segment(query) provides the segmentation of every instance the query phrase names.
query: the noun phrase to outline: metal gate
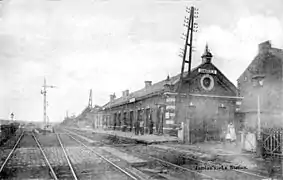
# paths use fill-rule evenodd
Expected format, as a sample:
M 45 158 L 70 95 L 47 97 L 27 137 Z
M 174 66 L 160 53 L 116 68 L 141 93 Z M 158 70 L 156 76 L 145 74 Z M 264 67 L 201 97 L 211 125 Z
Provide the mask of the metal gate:
M 277 156 L 281 156 L 282 152 L 282 129 L 264 129 L 261 133 L 262 143 L 261 141 L 262 147 L 262 155 L 265 156 L 270 156 L 274 157 Z

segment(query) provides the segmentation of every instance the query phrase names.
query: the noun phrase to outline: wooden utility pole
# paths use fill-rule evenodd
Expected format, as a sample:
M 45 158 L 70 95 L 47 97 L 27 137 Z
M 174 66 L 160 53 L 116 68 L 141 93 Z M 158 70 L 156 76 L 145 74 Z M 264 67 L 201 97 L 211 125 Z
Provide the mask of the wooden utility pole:
M 185 65 L 188 64 L 188 68 L 187 77 L 189 77 L 191 72 L 192 55 L 193 41 L 193 33 L 198 31 L 193 29 L 196 28 L 197 28 L 197 23 L 194 22 L 194 18 L 197 18 L 198 10 L 197 11 L 192 5 L 190 9 L 186 8 L 186 12 L 190 14 L 189 18 L 185 17 L 185 22 L 184 26 L 187 27 L 187 32 L 185 36 L 185 42 L 184 49 L 181 56 L 182 56 L 182 62 L 180 78 L 177 90 L 178 91 L 177 96 L 178 100 L 175 102 L 178 102 L 181 107 L 182 105 L 181 96 L 181 91 L 184 77 L 184 73 Z M 189 138 L 189 129 L 190 119 L 188 118 L 187 109 L 189 107 L 185 106 L 184 107 L 186 108 L 185 121 L 182 126 L 183 136 L 185 137 L 181 138 L 185 141 L 184 142 Z M 188 45 L 189 47 L 189 57 L 188 61 L 186 58 L 187 58 Z M 178 116 L 175 116 L 175 118 L 178 118 Z
M 188 75 L 190 74 L 191 68 L 192 57 L 193 39 L 193 32 L 197 32 L 198 31 L 193 29 L 196 28 L 197 28 L 197 23 L 194 22 L 194 18 L 197 18 L 196 14 L 198 14 L 197 9 L 196 9 L 192 6 L 189 10 L 187 7 L 186 11 L 190 14 L 189 18 L 185 17 L 185 22 L 184 26 L 187 27 L 187 32 L 185 36 L 185 42 L 184 49 L 181 56 L 182 58 L 182 63 L 180 79 L 180 84 L 182 84 L 183 77 L 185 66 L 187 63 L 188 65 Z M 190 59 L 186 60 L 188 47 L 189 45 L 189 58 Z

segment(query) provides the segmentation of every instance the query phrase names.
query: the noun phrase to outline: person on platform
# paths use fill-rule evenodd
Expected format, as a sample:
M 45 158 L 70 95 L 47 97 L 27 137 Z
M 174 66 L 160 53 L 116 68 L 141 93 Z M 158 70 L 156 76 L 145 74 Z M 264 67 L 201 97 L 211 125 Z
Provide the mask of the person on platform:
M 149 125 L 149 134 L 153 134 L 153 131 L 154 123 L 151 119 Z
M 135 127 L 135 135 L 138 135 L 139 133 L 139 122 L 137 121 L 134 123 Z
M 236 141 L 236 137 L 235 128 L 232 122 L 229 124 L 228 125 L 228 130 L 226 136 L 226 138 L 225 139 L 230 142 Z
M 139 127 L 141 135 L 144 135 L 144 122 L 145 121 L 141 120 L 139 125 L 141 126 Z

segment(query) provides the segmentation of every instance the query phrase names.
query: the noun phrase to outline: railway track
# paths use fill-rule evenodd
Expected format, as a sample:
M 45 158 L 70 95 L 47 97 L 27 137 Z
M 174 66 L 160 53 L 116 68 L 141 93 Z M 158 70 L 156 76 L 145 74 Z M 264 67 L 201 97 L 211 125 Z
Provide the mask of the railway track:
M 82 159 L 87 158 L 88 162 L 84 165 L 78 163 L 74 166 L 74 170 L 80 179 L 92 178 L 97 179 L 118 179 L 120 180 L 127 179 L 135 180 L 144 179 L 143 177 L 139 177 L 138 175 L 131 172 L 131 168 L 126 166 L 125 164 L 121 163 L 119 159 L 111 155 L 88 146 L 84 142 L 70 134 L 66 133 L 62 134 L 58 134 L 62 140 L 62 142 L 66 148 L 66 154 L 68 154 L 70 158 L 70 161 L 77 162 L 76 157 L 79 155 Z M 76 143 L 75 145 L 81 145 L 78 147 L 74 147 L 74 142 Z M 70 138 L 73 141 L 73 142 L 70 142 Z
M 174 178 L 177 179 L 181 179 L 185 178 L 187 179 L 189 177 L 195 179 L 214 179 L 213 177 L 202 173 L 197 171 L 182 167 L 174 164 L 167 161 L 162 160 L 151 156 L 151 159 L 157 160 L 163 164 L 163 165 L 166 164 L 166 166 L 173 166 L 173 168 L 170 168 L 175 170 L 176 168 L 181 169 L 182 173 L 182 177 Z M 137 169 L 147 174 L 148 174 L 150 179 L 172 179 L 175 177 L 168 175 L 168 171 L 166 171 L 167 176 L 163 173 L 164 174 L 156 174 L 148 173 L 142 168 L 137 167 Z M 149 168 L 147 169 L 151 169 L 151 170 L 160 168 L 160 163 L 158 164 L 155 163 L 154 165 L 151 163 Z M 82 134 L 78 134 L 89 138 L 91 138 Z M 127 153 L 129 153 L 128 151 Z
M 66 153 L 65 147 L 64 147 L 58 134 L 50 133 L 43 136 L 38 135 L 38 137 L 34 136 L 39 148 L 41 149 L 42 154 L 44 154 L 44 157 L 50 169 L 53 179 L 57 180 L 58 179 L 73 179 L 78 180 L 77 176 L 74 172 L 74 168 L 69 159 L 69 157 Z
M 234 179 L 249 180 L 268 179 L 269 177 L 268 176 L 257 173 L 250 172 L 240 168 L 236 166 L 232 166 L 229 164 L 214 163 L 197 159 L 192 157 L 185 156 L 185 159 L 182 160 L 188 162 L 178 162 L 181 164 L 179 165 L 178 166 L 176 162 L 172 163 L 161 155 L 162 151 L 155 151 L 154 149 L 146 147 L 144 148 L 139 147 L 135 149 L 135 152 L 142 155 L 142 157 L 147 157 L 150 159 L 156 160 L 162 164 L 167 165 L 181 169 L 188 172 L 195 171 L 199 172 L 205 176 L 210 179 L 231 179 L 232 176 Z M 169 153 L 171 152 L 165 151 L 162 152 L 165 153 Z M 127 152 L 129 151 L 124 151 Z
M 259 179 L 266 179 L 270 178 L 266 175 L 263 175 L 259 173 L 251 172 L 240 168 L 236 166 L 232 166 L 228 164 L 212 163 L 213 162 L 204 161 L 191 157 L 186 156 L 186 161 L 191 161 L 182 165 L 178 165 L 167 160 L 163 157 L 159 157 L 162 152 L 158 151 L 154 153 L 154 150 L 145 146 L 143 147 L 145 148 L 137 147 L 134 151 L 136 155 L 136 153 L 140 155 L 144 158 L 150 159 L 158 162 L 157 164 L 166 166 L 167 167 L 169 166 L 173 168 L 178 169 L 187 173 L 191 177 L 195 179 L 231 179 L 232 176 L 235 179 L 250 179 L 254 180 Z M 134 147 L 133 146 L 129 147 L 125 147 L 118 149 L 127 153 L 132 152 L 133 150 L 124 150 L 128 148 L 130 149 Z M 152 169 L 156 168 L 158 169 L 162 168 L 155 164 L 154 166 L 149 166 L 148 169 Z M 165 151 L 162 153 L 170 153 Z M 84 135 L 81 132 L 80 135 Z M 85 136 L 89 138 L 89 136 Z
M 46 159 L 44 159 L 40 151 L 32 133 L 22 132 L 22 133 L 17 140 L 13 147 L 8 154 L 5 159 L 2 163 L 0 169 L 0 179 L 13 179 L 15 178 L 28 179 L 40 178 L 45 177 L 52 178 L 49 173 L 50 167 L 48 167 Z

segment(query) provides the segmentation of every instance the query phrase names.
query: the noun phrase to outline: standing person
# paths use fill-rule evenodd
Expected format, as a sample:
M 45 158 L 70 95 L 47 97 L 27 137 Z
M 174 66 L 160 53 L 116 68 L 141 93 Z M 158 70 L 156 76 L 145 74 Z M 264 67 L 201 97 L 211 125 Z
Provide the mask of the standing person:
M 233 123 L 231 121 L 230 125 L 230 129 L 231 139 L 232 142 L 236 141 L 236 136 L 235 127 Z
M 152 120 L 151 119 L 149 126 L 149 134 L 153 134 L 153 130 L 154 124 Z
M 136 120 L 134 124 L 135 128 L 135 135 L 138 135 L 139 133 L 139 127 L 138 126 L 139 122 L 137 121 Z
M 152 120 L 152 114 L 151 116 L 152 111 L 149 115 L 149 134 L 153 134 L 153 128 L 154 124 Z
M 141 120 L 139 125 L 141 126 L 139 127 L 141 135 L 144 135 L 144 122 L 145 121 Z
M 225 139 L 231 143 L 232 142 L 236 140 L 236 137 L 235 128 L 232 122 L 231 121 L 228 125 L 227 132 Z

